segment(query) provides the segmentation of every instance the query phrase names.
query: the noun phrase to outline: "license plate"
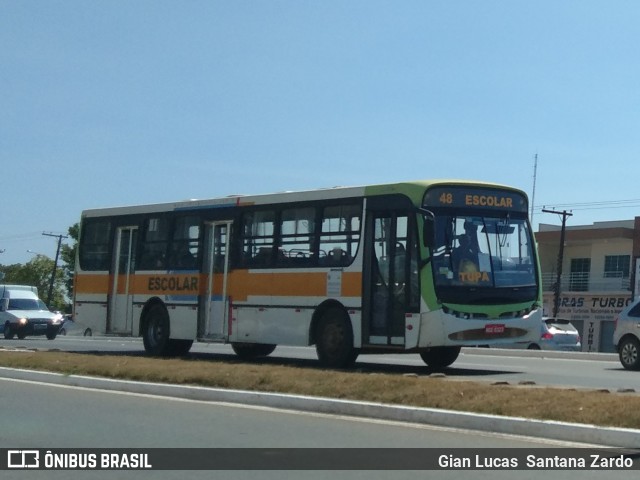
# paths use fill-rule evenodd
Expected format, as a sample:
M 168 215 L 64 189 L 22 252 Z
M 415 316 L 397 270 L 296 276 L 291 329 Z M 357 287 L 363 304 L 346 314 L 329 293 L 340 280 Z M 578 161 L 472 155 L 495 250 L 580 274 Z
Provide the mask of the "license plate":
M 47 328 L 47 325 L 45 324 L 35 324 L 34 327 L 35 330 L 42 330 Z
M 500 334 L 504 333 L 505 329 L 505 325 L 503 324 L 489 324 L 485 326 L 485 333 L 488 334 Z

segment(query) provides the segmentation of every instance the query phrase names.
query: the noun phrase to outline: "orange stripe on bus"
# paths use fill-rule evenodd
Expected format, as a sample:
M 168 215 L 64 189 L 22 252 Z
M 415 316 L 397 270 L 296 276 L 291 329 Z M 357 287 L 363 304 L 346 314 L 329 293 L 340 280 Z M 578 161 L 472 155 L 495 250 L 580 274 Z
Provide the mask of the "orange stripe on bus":
M 104 274 L 76 274 L 74 280 L 74 289 L 75 293 L 88 294 L 108 294 L 110 289 L 110 275 Z
M 237 270 L 229 274 L 226 293 L 237 301 L 246 301 L 249 296 L 283 296 L 300 297 L 307 296 L 322 297 L 327 296 L 327 272 L 284 272 Z M 206 295 L 208 275 L 193 274 L 132 274 L 129 283 L 129 293 L 140 295 L 170 295 L 174 296 L 187 295 Z M 75 280 L 75 294 L 110 294 L 113 282 L 113 276 L 96 274 L 78 274 Z M 342 272 L 341 297 L 359 297 L 362 293 L 362 274 L 358 272 Z M 215 274 L 213 280 L 213 295 L 222 295 L 223 278 L 222 274 Z M 126 287 L 126 275 L 120 275 L 118 282 L 118 294 L 124 294 Z
M 229 276 L 228 293 L 235 301 L 246 301 L 249 296 L 282 296 L 301 297 L 306 296 L 327 297 L 327 272 L 286 273 L 280 272 L 261 272 L 241 270 L 235 271 Z M 362 276 L 360 272 L 349 273 L 342 273 L 341 296 L 360 297 L 362 290 Z

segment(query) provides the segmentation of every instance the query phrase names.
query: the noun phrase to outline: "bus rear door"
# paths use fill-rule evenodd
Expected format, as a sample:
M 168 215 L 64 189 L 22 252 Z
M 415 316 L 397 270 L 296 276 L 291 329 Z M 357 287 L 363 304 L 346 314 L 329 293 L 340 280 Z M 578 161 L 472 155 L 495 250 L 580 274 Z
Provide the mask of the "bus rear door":
M 211 340 L 227 340 L 229 333 L 229 312 L 230 304 L 227 289 L 229 270 L 230 237 L 232 220 L 206 223 L 205 242 L 206 247 L 204 267 L 206 287 L 205 295 L 200 298 L 200 313 L 198 321 L 198 337 Z
M 133 330 L 133 274 L 135 266 L 135 248 L 138 230 L 137 226 L 126 226 L 117 228 L 114 246 L 114 260 L 112 268 L 113 276 L 109 306 L 109 313 L 107 327 L 107 333 L 132 334 Z

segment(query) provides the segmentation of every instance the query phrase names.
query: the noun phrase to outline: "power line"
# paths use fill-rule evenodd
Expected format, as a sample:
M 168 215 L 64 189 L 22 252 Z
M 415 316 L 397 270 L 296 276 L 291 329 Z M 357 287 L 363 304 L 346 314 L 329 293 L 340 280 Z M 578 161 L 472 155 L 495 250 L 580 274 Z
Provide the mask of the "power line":
M 39 237 L 41 235 L 41 231 L 38 231 L 34 232 L 28 232 L 15 234 L 5 235 L 0 235 L 0 240 L 4 241 L 13 240 L 19 240 L 30 239 L 35 237 Z
M 640 199 L 630 199 L 626 200 L 617 200 L 607 201 L 587 202 L 565 203 L 564 204 L 556 203 L 547 203 L 542 206 L 534 206 L 535 211 L 540 212 L 548 205 L 552 205 L 556 208 L 562 208 L 564 209 L 569 208 L 572 210 L 589 210 L 615 208 L 625 208 L 640 207 Z

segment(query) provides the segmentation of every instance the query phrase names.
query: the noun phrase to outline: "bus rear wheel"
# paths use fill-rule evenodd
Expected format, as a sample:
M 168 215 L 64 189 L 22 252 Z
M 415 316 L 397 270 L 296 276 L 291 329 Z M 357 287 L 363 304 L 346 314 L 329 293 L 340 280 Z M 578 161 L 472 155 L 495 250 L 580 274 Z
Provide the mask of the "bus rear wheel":
M 277 345 L 269 344 L 262 344 L 240 343 L 232 343 L 231 345 L 233 350 L 238 357 L 242 359 L 248 360 L 260 357 L 264 357 L 270 355 L 275 349 Z
M 170 326 L 168 313 L 162 305 L 158 304 L 151 306 L 146 316 L 146 320 L 143 332 L 143 342 L 146 352 L 154 356 L 169 356 L 172 352 L 172 346 L 169 337 L 170 333 L 169 326 Z
M 186 356 L 189 352 L 193 344 L 193 340 L 186 340 L 170 339 L 170 356 Z
M 353 332 L 347 315 L 341 308 L 330 308 L 323 316 L 318 327 L 316 335 L 316 349 L 319 361 L 323 366 L 331 368 L 345 368 L 351 366 L 355 361 L 358 355 L 358 351 L 353 346 Z
M 423 361 L 430 367 L 436 369 L 444 368 L 450 366 L 458 357 L 462 347 L 433 347 L 421 352 L 420 355 Z

